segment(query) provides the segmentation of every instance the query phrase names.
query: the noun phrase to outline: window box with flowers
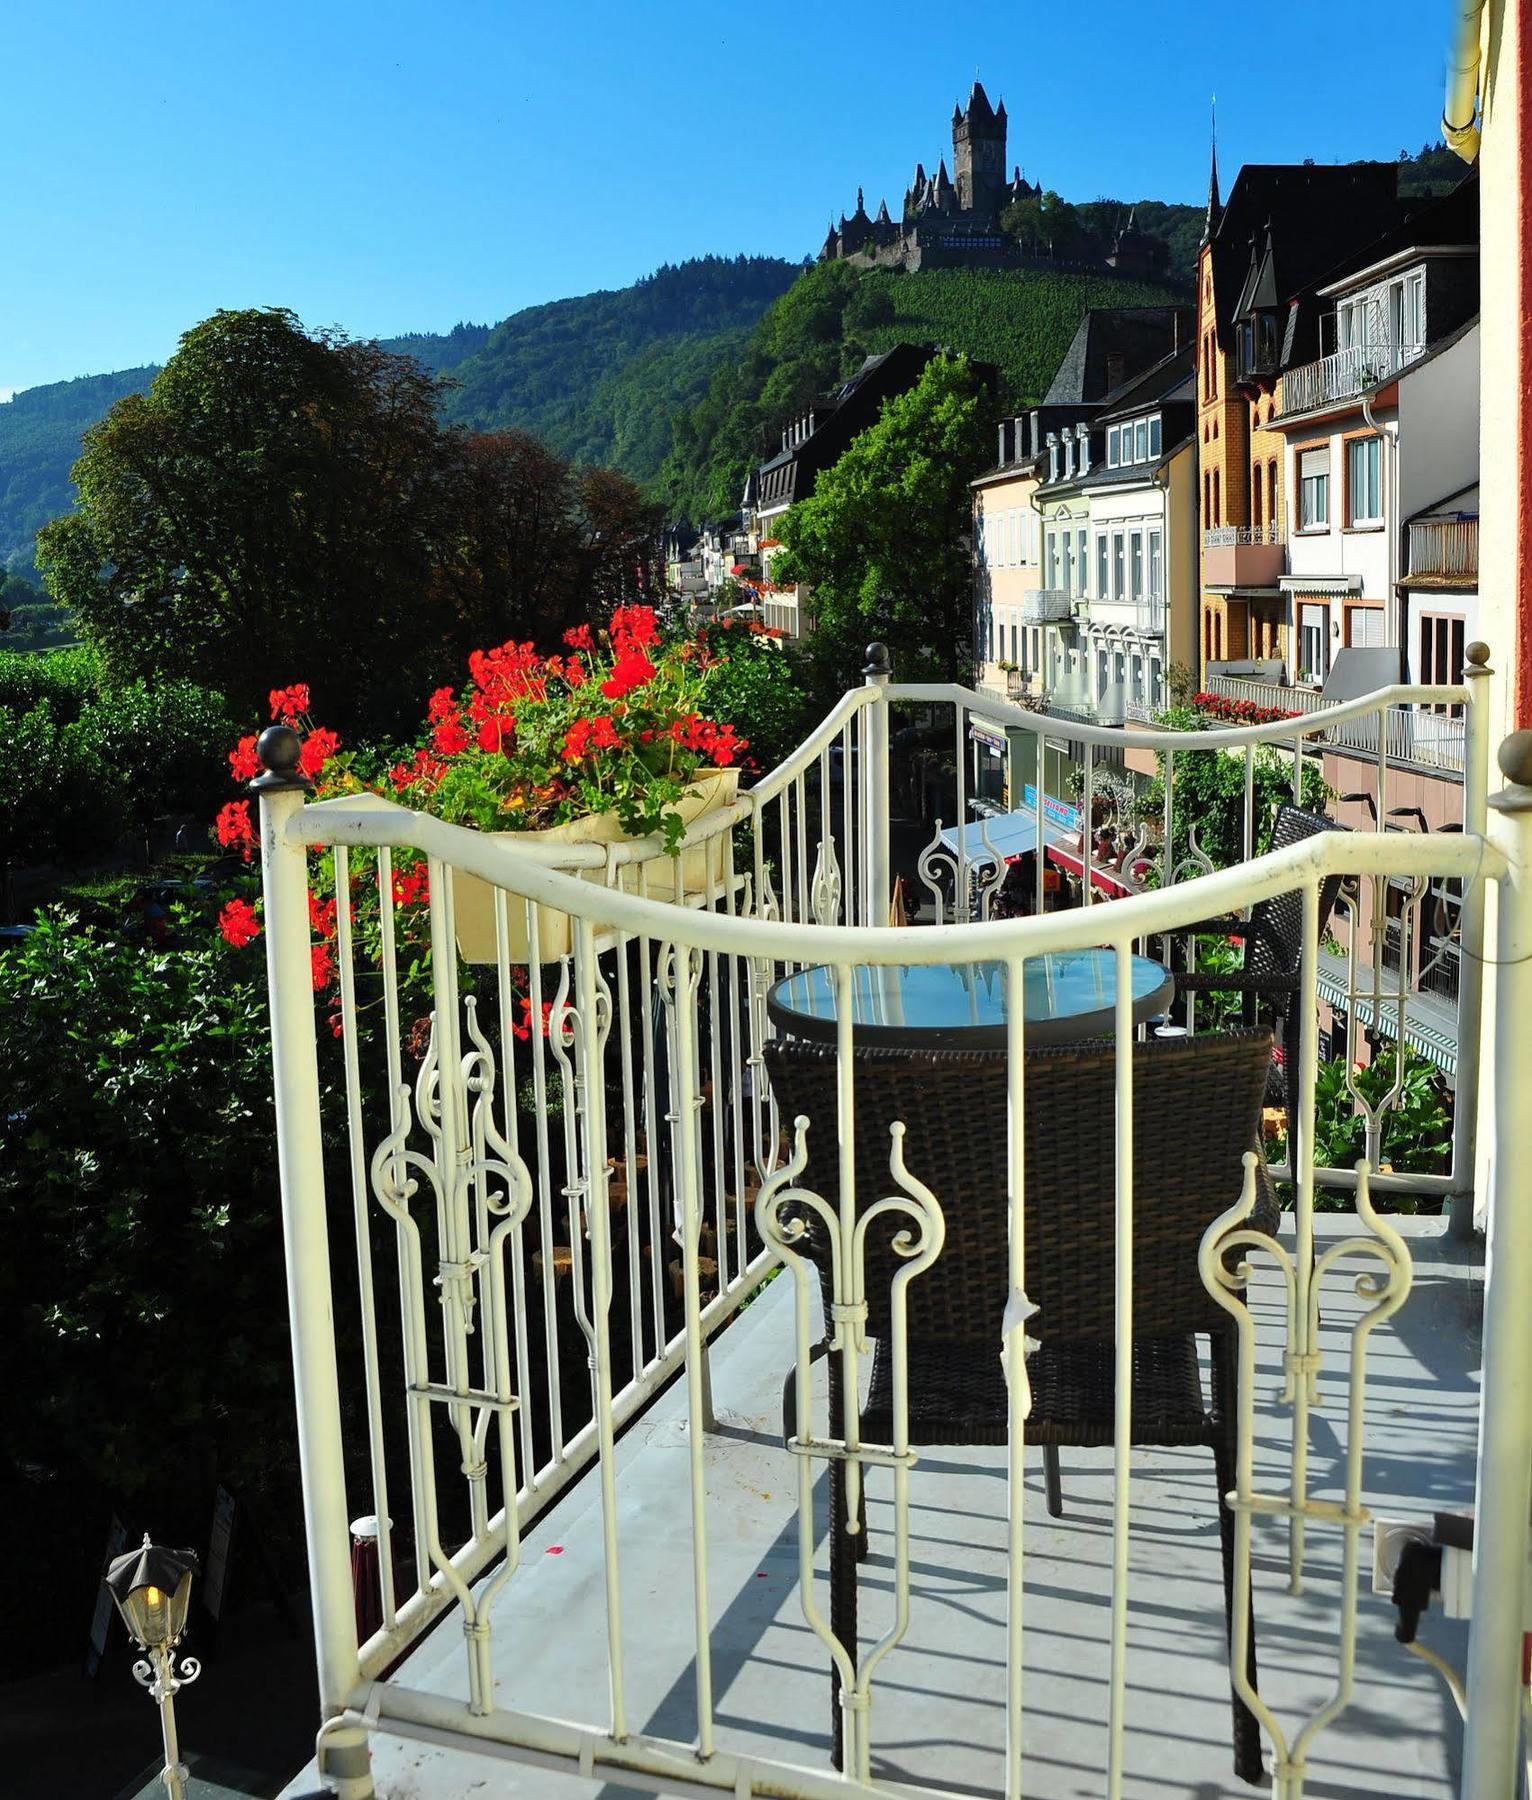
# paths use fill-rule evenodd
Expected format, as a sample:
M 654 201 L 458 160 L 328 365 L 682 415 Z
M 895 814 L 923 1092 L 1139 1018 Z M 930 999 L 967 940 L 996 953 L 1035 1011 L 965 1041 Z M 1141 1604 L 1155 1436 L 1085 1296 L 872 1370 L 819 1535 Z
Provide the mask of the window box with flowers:
M 369 783 L 332 733 L 308 723 L 306 687 L 273 692 L 273 714 L 305 730 L 301 765 L 322 798 L 371 790 L 459 825 L 555 848 L 658 838 L 634 885 L 649 897 L 671 900 L 719 889 L 725 877 L 727 834 L 682 848 L 688 826 L 735 801 L 744 738 L 705 716 L 706 690 L 717 659 L 704 635 L 664 643 L 651 607 L 619 607 L 600 635 L 583 625 L 565 633 L 566 654 L 541 657 L 528 642 L 473 653 L 465 688 L 441 687 L 431 696 L 423 739 Z M 452 887 L 459 951 L 469 963 L 493 963 L 497 957 L 495 887 L 470 873 L 456 871 Z M 550 907 L 523 905 L 513 899 L 506 907 L 509 961 L 554 960 L 571 948 L 570 916 Z M 247 801 L 226 806 L 218 821 L 219 841 L 248 848 L 253 839 Z M 395 906 L 424 900 L 425 870 L 402 868 L 395 867 Z M 254 771 L 254 739 L 245 739 L 231 758 L 236 775 Z M 248 938 L 253 921 L 240 916 L 224 928 Z

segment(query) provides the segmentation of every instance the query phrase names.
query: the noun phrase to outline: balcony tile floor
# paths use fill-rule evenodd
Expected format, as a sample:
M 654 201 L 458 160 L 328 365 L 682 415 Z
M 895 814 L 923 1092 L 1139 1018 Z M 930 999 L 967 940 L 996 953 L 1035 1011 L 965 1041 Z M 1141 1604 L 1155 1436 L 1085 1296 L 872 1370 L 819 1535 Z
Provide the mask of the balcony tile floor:
M 716 1719 L 722 1746 L 825 1767 L 830 1699 L 824 1656 L 798 1608 L 792 1469 L 777 1436 L 781 1379 L 790 1359 L 791 1288 L 780 1279 L 719 1338 L 713 1357 L 720 1430 L 706 1446 Z M 983 1796 L 1003 1791 L 1005 1477 L 1001 1450 L 933 1450 L 912 1476 L 912 1615 L 908 1639 L 883 1664 L 874 1699 L 875 1777 Z M 1254 1792 L 1231 1775 L 1220 1570 L 1210 1456 L 1175 1450 L 1134 1456 L 1126 1796 L 1134 1800 L 1230 1800 Z M 1078 1800 L 1104 1792 L 1112 1481 L 1109 1452 L 1065 1452 L 1065 1518 L 1047 1518 L 1038 1461 L 1028 1468 L 1024 1792 L 1035 1800 Z M 1416 1256 L 1416 1286 L 1402 1314 L 1374 1337 L 1368 1393 L 1367 1498 L 1376 1511 L 1408 1517 L 1468 1503 L 1473 1485 L 1482 1273 L 1474 1250 L 1444 1238 L 1440 1220 L 1403 1221 Z M 685 1740 L 693 1734 L 689 1512 L 684 1389 L 674 1385 L 620 1443 L 619 1520 L 630 1721 L 637 1728 Z M 525 1565 L 500 1599 L 495 1641 L 497 1680 L 506 1703 L 590 1722 L 606 1714 L 599 1491 L 587 1477 L 528 1536 Z M 1348 1712 L 1321 1736 L 1310 1761 L 1307 1800 L 1386 1795 L 1392 1800 L 1451 1800 L 1460 1738 L 1455 1711 L 1433 1672 L 1392 1643 L 1393 1610 L 1367 1590 L 1371 1533 L 1364 1535 L 1356 1695 Z M 1262 1689 L 1285 1722 L 1302 1722 L 1333 1685 L 1339 1538 L 1314 1525 L 1305 1595 L 1285 1593 L 1285 1533 L 1267 1523 L 1257 1528 L 1256 1608 Z M 619 1799 L 635 1791 L 382 1737 L 374 1741 L 378 1793 L 390 1800 L 476 1795 Z M 1315 1493 L 1335 1496 L 1344 1454 L 1345 1353 L 1359 1302 L 1344 1278 L 1327 1290 L 1322 1321 L 1328 1360 L 1310 1457 Z M 1275 1405 L 1280 1296 L 1273 1281 L 1260 1279 L 1254 1299 L 1261 1339 L 1258 1481 L 1273 1487 L 1282 1479 L 1286 1417 Z M 863 1645 L 890 1614 L 891 1507 L 886 1474 L 870 1483 L 871 1558 L 863 1567 Z M 450 1616 L 406 1662 L 397 1680 L 444 1694 L 463 1695 L 462 1639 Z M 1461 1664 L 1466 1628 L 1431 1615 L 1423 1636 Z M 1325 1216 L 1322 1234 L 1352 1229 L 1355 1220 Z M 309 1773 L 288 1794 L 313 1790 Z

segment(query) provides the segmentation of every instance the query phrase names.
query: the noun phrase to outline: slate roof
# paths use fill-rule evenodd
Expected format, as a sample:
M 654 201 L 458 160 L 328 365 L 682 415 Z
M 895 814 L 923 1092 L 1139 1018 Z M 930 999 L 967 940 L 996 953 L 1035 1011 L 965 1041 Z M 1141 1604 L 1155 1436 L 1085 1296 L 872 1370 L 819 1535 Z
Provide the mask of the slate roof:
M 1281 304 L 1320 283 L 1328 272 L 1353 259 L 1357 245 L 1368 243 L 1397 224 L 1404 210 L 1397 194 L 1398 164 L 1368 162 L 1340 165 L 1244 165 L 1236 177 L 1211 242 L 1215 308 L 1220 344 L 1226 348 L 1252 271 L 1252 243 L 1260 248 L 1265 262 L 1265 238 L 1270 231 L 1270 269 L 1256 271 L 1264 292 L 1267 285 Z
M 1130 379 L 1174 351 L 1178 317 L 1180 339 L 1188 342 L 1194 337 L 1195 327 L 1188 308 L 1148 307 L 1140 308 L 1092 308 L 1085 313 L 1044 398 L 1042 406 L 1093 404 L 1108 398 L 1110 358 L 1121 354 L 1126 379 Z

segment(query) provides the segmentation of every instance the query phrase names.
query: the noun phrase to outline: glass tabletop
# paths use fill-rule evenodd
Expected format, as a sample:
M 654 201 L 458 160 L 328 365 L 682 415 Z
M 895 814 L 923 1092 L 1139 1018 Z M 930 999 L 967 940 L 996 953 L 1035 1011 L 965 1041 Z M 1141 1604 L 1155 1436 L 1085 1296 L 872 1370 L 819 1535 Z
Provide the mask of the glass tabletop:
M 1004 1045 L 1008 1010 L 1006 964 L 997 961 L 959 964 L 902 965 L 852 970 L 852 1025 L 858 1043 L 981 1048 Z M 1112 1031 L 1115 1014 L 1115 952 L 1092 949 L 1032 955 L 1023 965 L 1023 1004 L 1028 1043 L 1072 1041 Z M 768 1011 L 779 1028 L 803 1037 L 833 1042 L 836 1029 L 834 972 L 825 965 L 798 971 L 777 981 L 768 994 Z M 1174 985 L 1163 964 L 1134 955 L 1130 973 L 1135 1023 L 1168 1008 Z

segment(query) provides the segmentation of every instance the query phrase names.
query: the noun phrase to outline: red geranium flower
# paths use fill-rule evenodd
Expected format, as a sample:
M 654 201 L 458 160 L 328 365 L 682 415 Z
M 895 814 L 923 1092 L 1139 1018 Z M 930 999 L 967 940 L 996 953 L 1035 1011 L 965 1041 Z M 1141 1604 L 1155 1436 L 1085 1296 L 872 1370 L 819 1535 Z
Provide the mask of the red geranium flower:
M 656 614 L 652 607 L 640 605 L 615 608 L 610 623 L 610 636 L 620 655 L 626 649 L 647 646 L 658 642 L 659 632 Z
M 588 624 L 582 624 L 565 630 L 561 639 L 568 648 L 579 651 L 590 652 L 594 649 L 592 630 Z
M 432 735 L 432 744 L 438 755 L 445 757 L 456 755 L 467 749 L 469 742 L 467 733 L 458 717 L 442 720 L 437 724 Z
M 502 714 L 487 718 L 479 726 L 477 741 L 480 749 L 488 752 L 501 751 L 511 755 L 515 748 L 515 721 L 513 717 Z
M 297 683 L 284 688 L 272 689 L 268 695 L 272 719 L 292 725 L 310 710 L 310 690 L 306 683 Z
M 330 945 L 326 942 L 311 945 L 311 975 L 312 987 L 315 992 L 323 990 L 334 977 L 335 967 Z
M 253 906 L 243 899 L 235 898 L 226 903 L 218 917 L 219 928 L 226 941 L 235 948 L 243 948 L 260 935 L 262 928 Z
M 642 649 L 635 646 L 621 648 L 611 674 L 601 685 L 601 693 L 609 699 L 618 700 L 646 684 L 656 673 L 655 666 Z
M 401 906 L 423 903 L 429 898 L 428 874 L 422 869 L 411 872 L 394 872 L 392 885 L 394 905 Z
M 340 740 L 337 733 L 327 728 L 320 727 L 311 731 L 304 740 L 300 754 L 300 767 L 303 773 L 313 778 L 318 776 L 327 760 L 340 749 Z
M 592 722 L 586 719 L 578 719 L 565 733 L 561 754 L 566 762 L 576 762 L 582 759 L 586 753 L 592 730 Z
M 322 899 L 310 893 L 308 900 L 308 906 L 311 928 L 324 938 L 330 938 L 335 934 L 336 926 L 337 902 L 335 898 Z
M 533 1016 L 533 1003 L 530 997 L 523 997 L 520 1002 L 522 1017 L 521 1023 L 513 1023 L 511 1027 L 514 1036 L 522 1041 L 529 1041 L 531 1037 L 531 1027 Z M 552 1001 L 544 1000 L 541 1007 L 541 1034 L 545 1039 L 549 1034 L 549 1020 L 553 1005 Z
M 239 848 L 245 861 L 249 861 L 256 840 L 250 817 L 250 801 L 230 801 L 220 810 L 215 821 L 215 834 L 220 845 L 226 848 Z
M 256 734 L 250 734 L 240 738 L 234 750 L 230 752 L 228 758 L 234 780 L 242 782 L 252 779 L 260 772 L 262 766 L 256 751 Z
M 428 719 L 434 724 L 457 717 L 457 703 L 454 691 L 450 686 L 443 686 L 432 692 L 428 706 Z

